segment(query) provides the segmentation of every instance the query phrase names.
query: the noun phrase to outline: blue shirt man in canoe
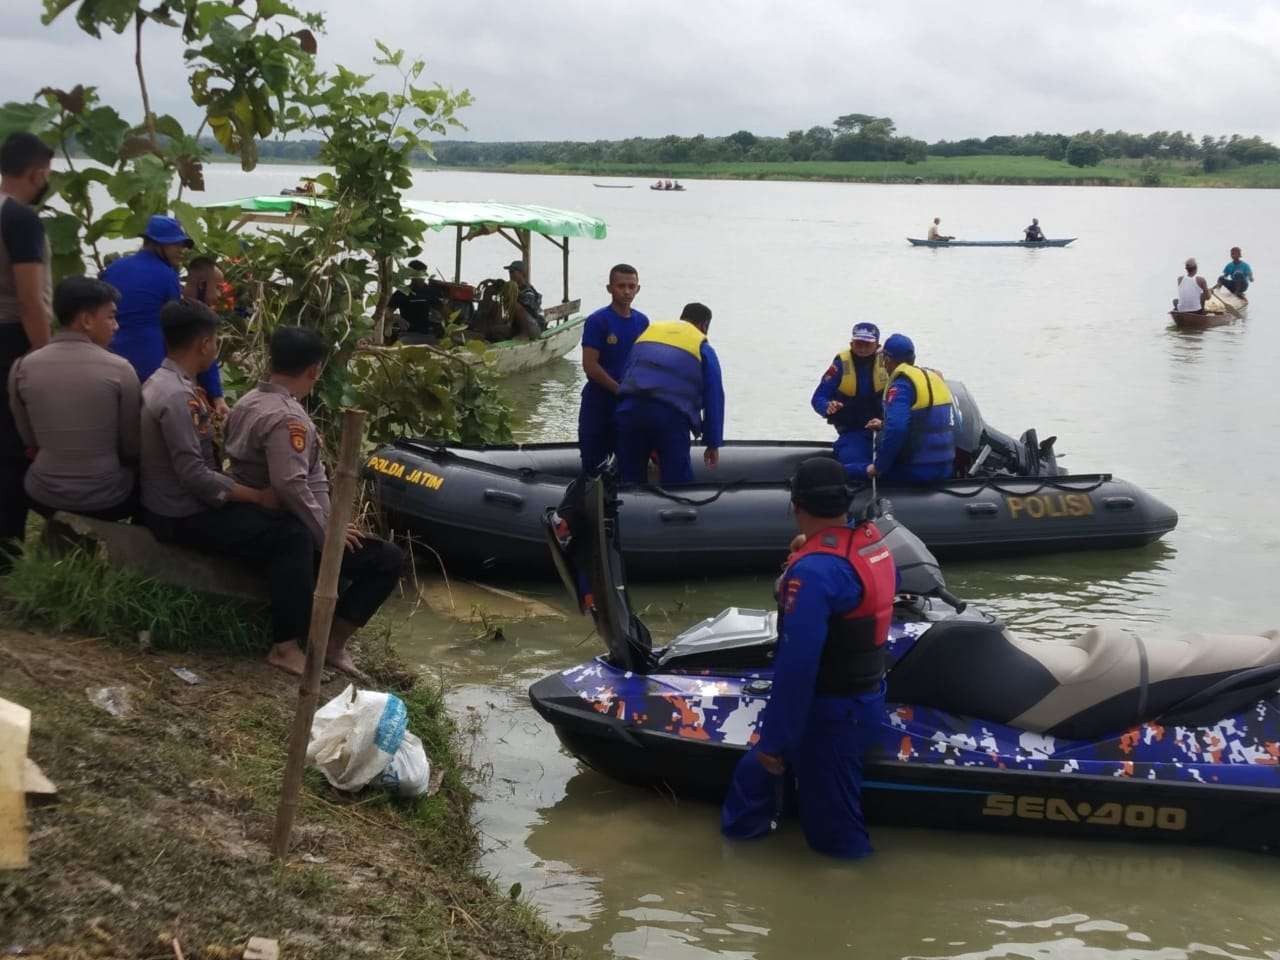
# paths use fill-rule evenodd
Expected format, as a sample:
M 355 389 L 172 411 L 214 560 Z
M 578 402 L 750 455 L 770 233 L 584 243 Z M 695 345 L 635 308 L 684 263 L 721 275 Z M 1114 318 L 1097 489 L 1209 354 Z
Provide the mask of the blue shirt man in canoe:
M 166 357 L 165 342 L 160 322 L 160 310 L 167 302 L 179 300 L 183 294 L 178 271 L 194 243 L 176 219 L 156 214 L 148 219 L 141 250 L 114 261 L 103 272 L 100 278 L 121 292 L 117 320 L 119 328 L 110 345 L 110 350 L 129 361 L 134 368 L 140 383 L 144 383 L 162 364 Z M 223 393 L 219 369 L 216 363 L 196 379 L 209 398 L 216 418 L 221 419 L 229 412 Z
M 888 376 L 879 349 L 880 331 L 874 323 L 862 322 L 853 327 L 850 347 L 835 357 L 812 395 L 811 407 L 836 428 L 839 435 L 834 446 L 834 454 L 851 476 L 861 477 L 872 460 L 873 450 L 873 432 L 867 426 L 883 417 L 882 395 L 888 383 Z
M 585 320 L 582 342 L 582 365 L 588 381 L 582 389 L 578 426 L 581 466 L 584 474 L 595 474 L 606 459 L 617 452 L 616 413 L 619 385 L 636 339 L 650 324 L 644 313 L 632 309 L 632 303 L 640 289 L 636 268 L 622 262 L 611 269 L 606 289 L 611 297 L 611 304 L 594 312 Z
M 733 839 L 748 839 L 767 835 L 777 823 L 784 775 L 794 775 L 801 823 L 811 849 L 839 858 L 860 858 L 872 852 L 861 805 L 862 757 L 884 714 L 884 648 L 890 628 L 897 579 L 894 561 L 873 522 L 845 526 L 850 497 L 845 470 L 833 459 L 818 456 L 801 462 L 791 484 L 792 504 L 800 533 L 778 585 L 778 646 L 770 695 L 757 727 L 758 738 L 750 752 L 739 761 L 721 812 L 722 833 Z
M 955 448 L 954 439 L 955 411 L 950 390 L 941 375 L 936 371 L 915 366 L 915 350 L 913 342 L 903 334 L 894 334 L 885 341 L 882 353 L 889 379 L 885 393 L 883 423 L 873 422 L 872 429 L 882 430 L 873 462 L 865 470 L 865 476 L 906 483 L 926 483 L 950 478 L 954 471 Z
M 1242 252 L 1240 247 L 1233 247 L 1230 251 L 1230 260 L 1224 267 L 1215 287 L 1225 286 L 1229 291 L 1247 302 L 1244 294 L 1254 279 L 1250 265 L 1242 259 Z
M 644 483 L 650 454 L 656 452 L 663 486 L 693 482 L 689 435 L 702 436 L 705 445 L 704 462 L 710 468 L 717 466 L 719 450 L 723 443 L 724 393 L 718 356 L 706 340 L 712 313 L 704 304 L 692 303 L 685 305 L 680 320 L 652 322 L 637 339 L 620 386 L 620 400 L 617 408 L 619 473 L 624 483 Z

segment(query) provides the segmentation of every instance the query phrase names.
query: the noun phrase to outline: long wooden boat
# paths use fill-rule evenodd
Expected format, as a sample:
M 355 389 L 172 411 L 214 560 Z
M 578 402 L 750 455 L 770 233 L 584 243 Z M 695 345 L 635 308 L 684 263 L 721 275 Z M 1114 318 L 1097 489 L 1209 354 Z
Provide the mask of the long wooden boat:
M 454 230 L 455 254 L 454 283 L 461 283 L 463 246 L 467 241 L 491 235 L 501 236 L 519 250 L 520 259 L 532 266 L 532 235 L 541 235 L 560 251 L 562 260 L 563 302 L 544 310 L 547 328 L 537 340 L 514 339 L 487 344 L 484 354 L 492 358 L 500 372 L 510 374 L 527 371 L 564 356 L 579 342 L 584 319 L 580 299 L 569 300 L 569 260 L 570 238 L 603 239 L 606 235 L 606 222 L 590 215 L 537 205 L 519 205 L 499 202 L 437 201 L 404 201 L 407 212 L 431 231 Z M 203 206 L 227 208 L 238 211 L 237 228 L 251 222 L 290 227 L 305 219 L 312 210 L 334 208 L 334 202 L 316 196 L 292 195 L 251 197 L 208 203 Z
M 593 183 L 593 186 L 597 188 L 608 189 L 631 189 L 635 186 L 632 184 L 611 184 Z
M 1181 329 L 1197 330 L 1230 324 L 1236 320 L 1244 318 L 1248 308 L 1248 302 L 1226 290 L 1215 290 L 1202 311 L 1186 312 L 1171 310 L 1170 315 L 1175 325 Z
M 1047 239 L 1042 241 L 992 240 L 988 241 L 962 240 L 956 239 L 947 241 L 913 238 L 907 237 L 908 242 L 914 246 L 939 248 L 944 247 L 1026 247 L 1030 248 L 1047 247 L 1066 247 L 1077 238 Z

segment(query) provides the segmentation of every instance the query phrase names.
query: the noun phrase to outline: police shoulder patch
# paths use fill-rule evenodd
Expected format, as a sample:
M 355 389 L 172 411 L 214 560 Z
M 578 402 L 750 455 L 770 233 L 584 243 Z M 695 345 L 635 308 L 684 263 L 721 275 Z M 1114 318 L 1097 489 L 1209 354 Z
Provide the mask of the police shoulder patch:
M 616 334 L 611 333 L 606 337 L 606 342 L 610 345 L 615 345 L 619 342 Z
M 899 388 L 895 386 L 891 386 L 886 393 L 886 402 L 892 402 L 898 394 Z
M 291 446 L 296 452 L 301 453 L 305 451 L 307 439 L 307 430 L 305 425 L 301 422 L 297 420 L 290 420 L 286 423 Z
M 783 601 L 784 613 L 792 613 L 796 598 L 803 585 L 803 581 L 797 577 L 789 577 L 783 587 Z
M 837 372 L 837 367 L 833 364 L 829 366 L 822 379 L 833 379 Z
M 208 432 L 208 409 L 197 396 L 192 396 L 187 399 L 187 404 L 196 434 L 203 436 Z

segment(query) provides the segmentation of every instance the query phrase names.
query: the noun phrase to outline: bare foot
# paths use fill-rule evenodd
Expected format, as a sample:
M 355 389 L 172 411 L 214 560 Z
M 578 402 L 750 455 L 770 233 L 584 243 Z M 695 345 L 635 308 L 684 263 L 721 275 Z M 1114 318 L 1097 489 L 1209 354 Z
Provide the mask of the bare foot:
M 305 655 L 295 642 L 288 642 L 274 645 L 268 654 L 267 661 L 270 665 L 292 675 L 300 677 L 303 675 L 306 661 Z
M 373 683 L 372 678 L 357 667 L 348 651 L 342 649 L 337 651 L 330 651 L 326 656 L 325 665 L 349 676 L 364 684 L 370 685 Z

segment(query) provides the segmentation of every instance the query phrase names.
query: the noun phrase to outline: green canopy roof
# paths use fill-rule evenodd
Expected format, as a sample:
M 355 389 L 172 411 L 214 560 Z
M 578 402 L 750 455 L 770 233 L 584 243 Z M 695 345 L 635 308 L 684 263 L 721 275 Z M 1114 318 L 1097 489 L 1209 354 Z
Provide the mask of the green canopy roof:
M 448 226 L 504 227 L 529 230 L 543 235 L 603 239 L 606 235 L 606 225 L 603 220 L 576 212 L 538 205 L 519 205 L 491 201 L 481 202 L 457 201 L 420 201 L 408 200 L 403 204 L 431 229 L 440 230 Z
M 605 238 L 607 224 L 602 220 L 585 214 L 539 205 L 520 205 L 495 202 L 445 201 L 409 201 L 403 205 L 428 228 L 439 231 L 451 226 L 457 226 L 525 229 L 548 236 Z M 300 207 L 328 208 L 334 205 L 332 201 L 304 195 L 266 195 L 200 204 L 206 207 L 238 209 L 246 213 L 275 214 L 290 214 Z

